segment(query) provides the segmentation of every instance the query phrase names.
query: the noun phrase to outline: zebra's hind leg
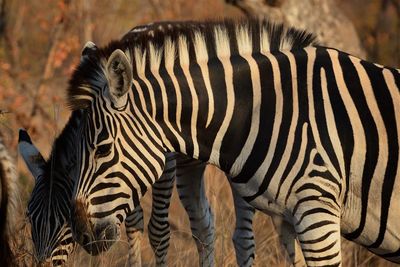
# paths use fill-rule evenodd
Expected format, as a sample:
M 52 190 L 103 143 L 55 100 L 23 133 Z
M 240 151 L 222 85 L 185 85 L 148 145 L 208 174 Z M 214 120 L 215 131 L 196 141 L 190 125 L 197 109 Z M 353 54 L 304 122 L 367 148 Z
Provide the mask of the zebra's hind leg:
M 177 159 L 177 188 L 180 199 L 189 217 L 193 237 L 196 243 L 199 256 L 199 266 L 214 266 L 214 246 L 215 234 L 213 213 L 212 212 L 205 193 L 203 175 L 206 165 L 205 163 L 185 157 L 179 156 Z
M 143 211 L 141 206 L 137 206 L 133 212 L 126 217 L 125 221 L 126 233 L 128 238 L 129 250 L 129 265 L 132 267 L 141 267 L 141 243 L 144 227 L 143 215 Z
M 283 249 L 287 252 L 288 260 L 295 267 L 302 267 L 306 266 L 306 264 L 302 253 L 301 248 L 296 238 L 296 233 L 293 225 L 288 222 L 284 220 L 282 216 L 271 215 L 272 220 L 275 228 L 278 233 L 280 242 L 283 247 Z
M 319 196 L 308 196 L 299 200 L 296 206 L 294 216 L 294 226 L 307 266 L 341 266 L 341 246 L 340 223 L 340 210 L 330 203 L 323 201 L 321 201 Z
M 255 243 L 253 229 L 253 218 L 255 213 L 255 209 L 242 198 L 232 186 L 231 188 L 234 202 L 236 219 L 236 224 L 234 233 L 232 238 L 234 245 L 236 254 L 237 264 L 242 267 L 247 266 L 252 266 L 255 255 Z
M 150 244 L 155 254 L 156 262 L 156 266 L 167 266 L 167 254 L 169 246 L 170 234 L 170 225 L 168 219 L 169 209 L 175 178 L 175 169 L 176 165 L 174 157 L 171 153 L 167 155 L 165 168 L 162 177 L 153 184 L 152 199 L 152 212 L 148 227 Z

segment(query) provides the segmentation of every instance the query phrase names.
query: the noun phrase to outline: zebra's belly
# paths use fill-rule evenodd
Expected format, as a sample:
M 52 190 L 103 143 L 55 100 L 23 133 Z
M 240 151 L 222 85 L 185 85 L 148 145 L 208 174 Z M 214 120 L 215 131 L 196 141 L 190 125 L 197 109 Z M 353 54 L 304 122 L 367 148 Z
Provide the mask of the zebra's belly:
M 287 207 L 275 201 L 275 199 L 271 195 L 269 191 L 267 191 L 250 201 L 246 198 L 255 192 L 242 184 L 232 183 L 231 184 L 239 194 L 241 196 L 252 206 L 256 209 L 268 215 L 277 215 L 286 217 L 289 213 L 287 211 Z
M 370 195 L 367 202 L 361 198 L 361 190 L 357 192 L 353 187 L 349 192 L 348 200 L 344 206 L 341 221 L 341 229 L 343 236 L 365 247 L 374 253 L 394 262 L 400 262 L 400 221 L 398 216 L 400 211 L 400 193 L 393 192 L 390 203 L 380 202 L 381 194 L 375 195 Z

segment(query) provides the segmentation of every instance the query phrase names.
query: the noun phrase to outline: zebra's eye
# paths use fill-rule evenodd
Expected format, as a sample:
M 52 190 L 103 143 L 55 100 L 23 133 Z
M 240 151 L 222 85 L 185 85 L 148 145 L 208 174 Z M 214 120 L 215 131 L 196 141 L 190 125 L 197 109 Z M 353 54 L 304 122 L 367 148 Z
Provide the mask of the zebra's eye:
M 98 146 L 95 153 L 95 157 L 104 157 L 108 156 L 111 152 L 111 150 L 112 144 L 110 143 L 108 144 L 106 144 Z

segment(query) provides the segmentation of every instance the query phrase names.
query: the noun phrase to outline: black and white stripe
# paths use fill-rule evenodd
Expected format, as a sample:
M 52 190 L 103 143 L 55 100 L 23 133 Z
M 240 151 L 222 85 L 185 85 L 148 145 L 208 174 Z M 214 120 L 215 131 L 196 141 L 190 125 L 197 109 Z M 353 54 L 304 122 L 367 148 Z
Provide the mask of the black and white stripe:
M 76 164 L 76 146 L 74 146 L 75 133 L 74 129 L 79 124 L 80 116 L 75 116 L 75 119 L 70 119 L 67 125 L 58 139 L 54 142 L 51 155 L 46 162 L 41 154 L 33 144 L 27 132 L 21 129 L 19 133 L 19 151 L 31 173 L 35 179 L 35 184 L 27 208 L 27 216 L 31 225 L 31 232 L 35 250 L 35 255 L 38 262 L 44 262 L 50 259 L 53 266 L 63 266 L 67 261 L 68 257 L 75 247 L 71 230 L 69 226 L 70 214 L 70 203 L 72 194 L 73 184 L 73 174 Z
M 96 51 L 79 65 L 72 78 L 69 89 L 69 103 L 72 109 L 84 109 L 87 115 L 81 139 L 81 167 L 74 194 L 74 207 L 81 205 L 87 207 L 83 218 L 72 218 L 78 230 L 87 231 L 91 229 L 79 229 L 81 219 L 88 220 L 99 230 L 111 227 L 116 230 L 120 222 L 139 202 L 149 186 L 162 174 L 166 151 L 179 152 L 218 166 L 231 177 L 231 182 L 237 192 L 256 208 L 283 218 L 291 236 L 298 238 L 307 265 L 317 266 L 328 265 L 337 266 L 341 264 L 340 233 L 387 259 L 400 262 L 400 221 L 396 219 L 399 202 L 400 180 L 399 136 L 400 130 L 400 70 L 380 66 L 357 58 L 340 51 L 314 45 L 312 35 L 263 21 L 254 20 L 237 22 L 231 21 L 204 23 L 144 37 L 141 41 L 118 41 Z M 118 181 L 125 186 L 108 189 L 108 195 L 101 204 L 96 205 L 105 192 L 97 187 Z M 94 234 L 93 239 L 102 241 L 101 236 Z

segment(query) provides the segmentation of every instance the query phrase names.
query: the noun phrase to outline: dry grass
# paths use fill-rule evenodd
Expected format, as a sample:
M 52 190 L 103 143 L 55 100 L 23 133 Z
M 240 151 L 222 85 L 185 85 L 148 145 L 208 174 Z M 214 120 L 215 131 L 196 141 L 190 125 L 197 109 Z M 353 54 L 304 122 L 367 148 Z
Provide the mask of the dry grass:
M 223 174 L 214 167 L 208 167 L 206 178 L 207 194 L 214 212 L 216 228 L 215 256 L 216 266 L 236 266 L 235 252 L 231 240 L 234 224 L 234 210 L 232 204 L 232 198 L 229 186 Z M 170 208 L 171 240 L 168 258 L 169 266 L 198 266 L 197 250 L 190 231 L 188 217 L 179 201 L 175 190 Z M 256 241 L 256 257 L 254 266 L 288 266 L 283 252 L 279 245 L 277 235 L 268 216 L 257 211 L 254 220 L 254 226 Z M 69 261 L 68 266 L 76 267 L 83 266 L 103 267 L 108 266 L 128 267 L 128 246 L 125 235 L 122 240 L 118 241 L 108 252 L 96 257 L 90 257 L 83 249 L 78 248 Z M 373 266 L 379 267 L 395 265 L 376 256 L 359 246 L 343 239 L 342 250 L 344 260 L 343 266 Z M 30 237 L 29 226 L 24 216 L 19 215 L 19 229 L 16 235 L 17 244 L 15 248 L 19 266 L 34 266 L 35 262 Z M 145 230 L 142 241 L 142 258 L 143 266 L 155 266 L 155 259 L 147 238 L 147 230 Z M 147 193 L 143 201 L 143 207 L 145 211 L 145 220 L 147 224 L 151 207 L 151 193 Z M 26 191 L 23 195 L 27 195 Z
M 4 132 L 11 151 L 16 151 L 18 128 L 30 123 L 30 133 L 36 144 L 46 157 L 53 139 L 59 132 L 69 115 L 63 98 L 69 74 L 79 59 L 80 49 L 87 40 L 79 40 L 78 36 L 81 31 L 82 21 L 75 16 L 78 12 L 72 10 L 60 44 L 72 49 L 62 65 L 54 68 L 55 75 L 46 81 L 47 86 L 38 99 L 43 108 L 43 112 L 32 118 L 27 117 L 33 104 L 33 96 L 40 78 L 42 69 L 46 62 L 49 44 L 49 37 L 53 31 L 54 17 L 59 16 L 59 10 L 56 6 L 59 1 L 36 1 L 13 0 L 8 14 L 12 19 L 9 24 L 13 27 L 11 32 L 16 44 L 21 44 L 15 52 L 21 54 L 13 59 L 19 64 L 13 64 L 13 60 L 5 58 L 7 47 L 0 42 L 0 110 L 8 110 L 12 113 L 0 115 L 0 129 Z M 135 25 L 162 20 L 176 20 L 243 16 L 237 9 L 225 4 L 223 0 L 182 0 L 116 1 L 96 0 L 92 13 L 93 42 L 104 44 L 113 38 L 118 38 L 128 29 Z M 234 212 L 229 188 L 222 174 L 214 168 L 209 168 L 207 175 L 207 193 L 214 211 L 216 227 L 216 266 L 235 266 L 235 254 L 231 240 L 234 224 Z M 170 216 L 172 231 L 169 253 L 169 266 L 197 266 L 197 250 L 191 235 L 187 216 L 178 200 L 176 192 L 173 197 Z M 267 216 L 257 212 L 254 221 L 254 227 L 256 239 L 256 253 L 255 266 L 287 266 L 286 262 L 270 220 Z M 97 257 L 91 257 L 79 248 L 69 262 L 68 266 L 127 266 L 127 243 L 125 238 L 117 243 L 106 253 Z M 15 241 L 14 250 L 19 266 L 34 266 L 35 264 L 29 228 L 23 212 L 18 215 L 18 230 L 14 237 Z M 343 266 L 390 266 L 394 265 L 377 257 L 353 243 L 343 240 L 342 250 L 344 259 Z M 377 18 L 365 10 L 370 6 L 377 5 L 382 1 L 370 1 L 352 0 L 343 2 L 349 14 L 354 16 L 358 30 L 366 35 L 374 34 L 364 25 Z M 26 207 L 26 202 L 33 183 L 28 177 L 24 164 L 19 161 L 21 199 L 20 206 L 23 211 Z M 142 242 L 142 259 L 145 266 L 155 266 L 155 260 L 145 232 Z M 147 223 L 151 204 L 151 193 L 147 193 L 143 203 Z M 386 57 L 395 58 L 391 52 L 385 48 Z M 379 55 L 375 60 L 388 65 Z M 363 40 L 366 45 L 370 43 L 367 35 Z M 387 42 L 398 40 L 400 38 L 388 38 Z M 58 58 L 66 56 L 59 53 Z M 360 6 L 360 2 L 369 2 Z M 380 23 L 383 28 L 387 24 Z

